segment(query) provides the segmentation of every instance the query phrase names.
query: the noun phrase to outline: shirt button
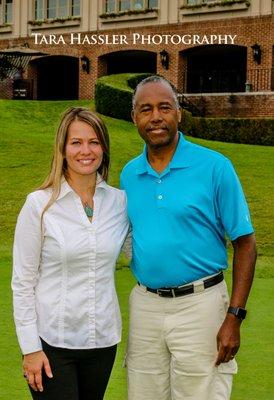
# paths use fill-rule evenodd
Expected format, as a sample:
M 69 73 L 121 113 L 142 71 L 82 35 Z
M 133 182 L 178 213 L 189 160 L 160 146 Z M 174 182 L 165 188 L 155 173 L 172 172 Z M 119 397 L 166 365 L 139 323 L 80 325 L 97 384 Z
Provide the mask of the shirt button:
M 160 195 L 158 197 L 159 200 L 162 200 L 164 198 L 162 197 L 164 196 Z
M 162 181 L 163 180 L 159 179 L 158 178 L 157 183 L 161 184 L 159 183 L 162 183 Z

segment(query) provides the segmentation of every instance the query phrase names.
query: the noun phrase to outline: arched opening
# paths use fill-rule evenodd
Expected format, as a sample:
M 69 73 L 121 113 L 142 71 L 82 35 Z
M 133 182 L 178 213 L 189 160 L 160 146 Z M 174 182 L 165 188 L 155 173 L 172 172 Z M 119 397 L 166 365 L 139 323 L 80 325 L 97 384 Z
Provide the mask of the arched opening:
M 79 81 L 79 61 L 77 57 L 63 56 L 47 56 L 32 61 L 33 66 L 35 66 L 37 79 L 37 100 L 59 100 L 78 99 Z
M 185 74 L 184 91 L 187 93 L 213 93 L 236 92 L 244 92 L 246 79 L 247 51 L 246 47 L 230 45 L 212 45 L 210 46 L 201 46 L 181 52 L 181 56 L 185 61 Z
M 148 51 L 134 50 L 129 50 L 127 51 L 120 51 L 109 53 L 99 58 L 99 63 L 105 64 L 105 70 L 107 75 L 114 74 L 130 72 L 141 72 L 156 73 L 157 67 L 157 54 L 153 52 Z

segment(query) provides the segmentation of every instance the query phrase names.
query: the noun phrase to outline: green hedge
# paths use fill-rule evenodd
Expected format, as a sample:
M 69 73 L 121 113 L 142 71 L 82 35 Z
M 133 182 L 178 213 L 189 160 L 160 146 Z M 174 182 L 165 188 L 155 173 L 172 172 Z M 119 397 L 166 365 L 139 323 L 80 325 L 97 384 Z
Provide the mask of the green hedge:
M 274 145 L 274 119 L 265 119 L 261 118 L 251 119 L 229 118 L 207 118 L 193 117 L 190 112 L 183 110 L 183 116 L 180 128 L 184 133 L 188 135 L 205 139 L 227 142 L 266 145 Z M 131 120 L 131 108 L 133 91 L 139 82 L 151 74 L 143 73 L 138 74 L 128 73 L 126 74 L 120 74 L 105 76 L 98 79 L 95 88 L 95 102 L 96 110 L 101 114 L 113 117 L 118 119 Z
M 189 112 L 184 110 L 181 124 L 180 125 L 180 129 L 186 134 L 194 137 L 225 142 L 241 143 L 263 145 L 274 145 L 274 119 L 265 119 L 261 118 L 251 119 L 229 118 L 205 118 L 193 117 Z
M 149 76 L 153 75 L 152 74 L 146 73 L 140 73 L 142 74 L 137 74 L 134 76 L 130 77 L 127 81 L 128 86 L 132 89 L 135 90 L 136 87 L 141 81 Z
M 118 119 L 131 120 L 132 98 L 133 91 L 139 82 L 151 74 L 145 73 L 138 74 L 121 74 L 105 76 L 97 80 L 95 88 L 95 106 L 97 112 Z
M 101 114 L 109 116 L 114 118 L 127 120 L 131 120 L 131 109 L 132 91 L 122 90 L 106 84 L 101 82 L 97 82 L 95 89 L 95 103 L 96 111 Z

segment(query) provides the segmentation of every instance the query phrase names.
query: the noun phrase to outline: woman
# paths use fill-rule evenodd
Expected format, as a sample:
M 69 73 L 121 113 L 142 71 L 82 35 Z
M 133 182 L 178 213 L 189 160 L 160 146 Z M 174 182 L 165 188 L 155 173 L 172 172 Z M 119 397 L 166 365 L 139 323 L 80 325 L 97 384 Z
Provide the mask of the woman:
M 110 186 L 106 183 L 109 165 L 109 139 L 105 125 L 96 115 L 87 109 L 78 107 L 69 109 L 64 115 L 57 132 L 51 170 L 46 180 L 40 189 L 29 195 L 19 215 L 15 232 L 14 251 L 14 261 L 12 285 L 14 296 L 14 312 L 17 335 L 23 355 L 23 371 L 29 385 L 33 399 L 60 400 L 102 400 L 114 361 L 117 344 L 120 340 L 121 328 L 120 312 L 114 285 L 114 275 L 115 263 L 127 233 L 128 227 L 126 212 L 126 200 L 124 192 Z

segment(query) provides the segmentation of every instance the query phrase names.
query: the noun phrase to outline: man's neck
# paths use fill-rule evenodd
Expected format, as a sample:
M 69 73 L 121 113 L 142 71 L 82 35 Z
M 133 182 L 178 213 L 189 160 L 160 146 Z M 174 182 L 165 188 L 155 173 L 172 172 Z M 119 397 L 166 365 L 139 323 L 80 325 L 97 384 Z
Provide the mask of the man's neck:
M 148 161 L 151 166 L 157 173 L 161 173 L 167 166 L 170 162 L 175 152 L 179 138 L 179 134 L 178 133 L 174 141 L 170 144 L 166 146 L 156 148 L 149 146 L 147 148 L 147 153 Z

